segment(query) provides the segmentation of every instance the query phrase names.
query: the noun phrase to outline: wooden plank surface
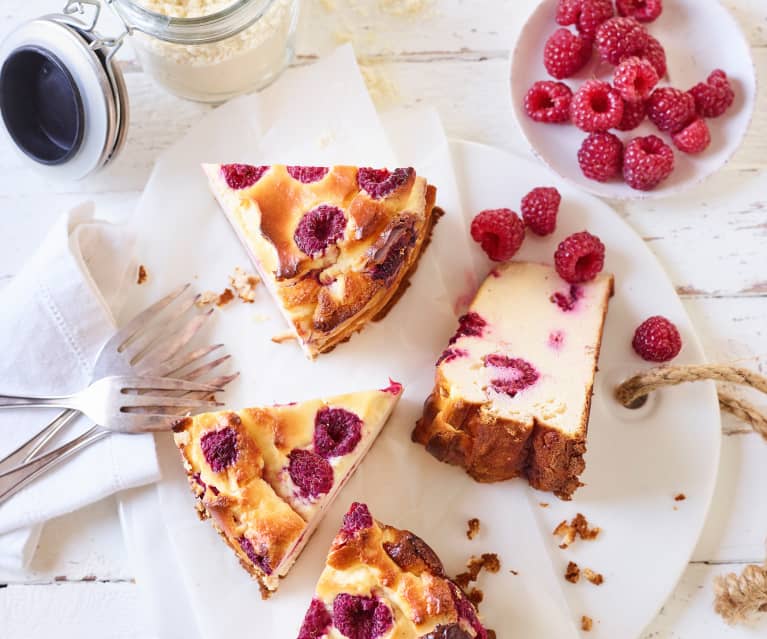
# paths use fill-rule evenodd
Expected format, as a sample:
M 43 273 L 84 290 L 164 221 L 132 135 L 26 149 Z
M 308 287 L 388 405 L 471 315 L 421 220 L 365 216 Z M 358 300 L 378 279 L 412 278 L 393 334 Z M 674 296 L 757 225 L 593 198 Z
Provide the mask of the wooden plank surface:
M 616 204 L 616 209 L 645 239 L 667 269 L 697 327 L 710 359 L 725 360 L 763 356 L 755 365 L 767 369 L 767 29 L 767 6 L 763 0 L 726 0 L 750 41 L 760 86 L 757 111 L 748 140 L 726 168 L 691 193 L 654 203 Z M 525 153 L 525 144 L 514 126 L 508 103 L 507 53 L 516 31 L 536 0 L 439 0 L 420 16 L 396 16 L 380 10 L 376 0 L 305 0 L 298 38 L 298 64 L 307 64 L 351 37 L 360 56 L 391 89 L 381 100 L 381 105 L 432 105 L 439 110 L 449 134 Z M 0 573 L 0 636 L 32 638 L 55 636 L 151 637 L 119 531 L 112 498 L 47 524 L 30 572 L 23 575 Z M 48 184 L 19 161 L 4 138 L 0 142 L 0 226 L 8 250 L 0 258 L 0 287 L 16 272 L 59 213 L 82 199 L 93 199 L 101 212 L 118 221 L 132 210 L 156 157 L 212 107 L 179 100 L 159 89 L 135 62 L 129 46 L 119 54 L 131 97 L 132 119 L 126 151 L 106 172 L 79 183 Z M 767 510 L 762 488 L 767 484 L 767 446 L 730 417 L 725 417 L 721 476 L 712 513 L 690 565 L 672 598 L 646 633 L 645 638 L 765 637 L 767 620 L 752 628 L 727 629 L 711 611 L 710 581 L 715 574 L 741 569 L 744 563 L 763 558 Z M 4 0 L 0 5 L 0 38 L 24 19 L 59 9 L 62 0 Z

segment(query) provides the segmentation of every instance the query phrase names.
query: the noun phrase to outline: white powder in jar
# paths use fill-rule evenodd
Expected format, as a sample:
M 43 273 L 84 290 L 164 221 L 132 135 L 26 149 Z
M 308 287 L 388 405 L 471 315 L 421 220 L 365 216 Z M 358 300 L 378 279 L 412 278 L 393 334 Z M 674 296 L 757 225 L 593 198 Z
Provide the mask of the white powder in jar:
M 221 102 L 241 93 L 261 88 L 277 77 L 292 56 L 292 45 L 299 0 L 272 0 L 264 14 L 253 24 L 239 33 L 217 42 L 195 45 L 186 45 L 167 42 L 137 31 L 136 49 L 143 68 L 170 91 L 182 97 L 209 102 Z M 231 6 L 235 0 L 135 0 L 137 4 L 152 12 L 176 18 L 192 18 L 210 15 Z

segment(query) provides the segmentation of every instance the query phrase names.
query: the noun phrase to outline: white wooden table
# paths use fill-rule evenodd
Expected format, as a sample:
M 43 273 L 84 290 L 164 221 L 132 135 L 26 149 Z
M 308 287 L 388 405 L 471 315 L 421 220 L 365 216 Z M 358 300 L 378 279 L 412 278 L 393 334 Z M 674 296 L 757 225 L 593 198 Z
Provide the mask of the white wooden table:
M 696 325 L 712 361 L 763 355 L 755 364 L 764 372 L 767 362 L 767 160 L 767 7 L 765 0 L 726 0 L 750 40 L 762 90 L 750 134 L 741 150 L 724 170 L 689 194 L 658 202 L 615 205 L 663 262 Z M 350 35 L 383 82 L 382 102 L 403 105 L 431 104 L 439 110 L 449 134 L 524 153 L 526 148 L 512 121 L 507 94 L 507 55 L 515 33 L 534 0 L 436 0 L 434 11 L 414 17 L 384 15 L 377 10 L 378 0 L 304 0 L 296 64 L 308 64 Z M 4 639 L 59 637 L 152 638 L 122 541 L 114 501 L 110 499 L 47 524 L 30 571 L 22 577 L 0 573 L 0 636 Z M 17 271 L 59 213 L 81 200 L 94 199 L 101 213 L 117 218 L 130 213 L 158 155 L 211 107 L 179 100 L 162 91 L 142 72 L 129 49 L 120 54 L 131 98 L 132 121 L 126 151 L 106 172 L 80 183 L 51 185 L 20 163 L 4 139 L 0 141 L 0 226 L 5 252 L 0 255 L 0 289 Z M 728 629 L 711 610 L 713 576 L 764 559 L 767 530 L 767 445 L 732 418 L 724 416 L 722 464 L 715 504 L 702 538 L 675 593 L 646 632 L 645 638 L 765 637 L 767 618 L 751 628 Z M 0 38 L 22 20 L 59 9 L 64 0 L 1 0 L 0 5 Z

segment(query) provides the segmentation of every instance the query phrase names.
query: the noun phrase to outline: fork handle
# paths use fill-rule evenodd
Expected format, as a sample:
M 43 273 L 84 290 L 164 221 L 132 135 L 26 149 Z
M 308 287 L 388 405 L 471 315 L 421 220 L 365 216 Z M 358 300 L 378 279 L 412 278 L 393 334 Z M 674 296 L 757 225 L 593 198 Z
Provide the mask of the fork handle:
M 89 430 L 58 448 L 50 452 L 21 465 L 0 475 L 0 505 L 28 484 L 73 455 L 94 443 L 107 436 L 109 432 L 97 426 L 93 426 Z
M 34 458 L 37 454 L 61 429 L 72 421 L 79 413 L 73 410 L 65 410 L 50 422 L 38 433 L 22 444 L 15 450 L 0 460 L 0 475 Z
M 70 409 L 75 407 L 74 398 L 70 396 L 28 396 L 18 395 L 0 394 L 0 408 L 31 407 L 54 407 Z

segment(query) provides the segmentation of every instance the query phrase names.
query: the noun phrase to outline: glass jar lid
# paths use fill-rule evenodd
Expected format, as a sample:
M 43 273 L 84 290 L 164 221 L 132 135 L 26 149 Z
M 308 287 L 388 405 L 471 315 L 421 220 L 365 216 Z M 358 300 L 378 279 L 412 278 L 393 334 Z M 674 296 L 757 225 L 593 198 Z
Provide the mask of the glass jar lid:
M 5 127 L 17 147 L 40 168 L 53 177 L 65 179 L 80 179 L 98 170 L 118 153 L 125 141 L 128 122 L 128 99 L 124 80 L 113 59 L 115 42 L 100 38 L 93 28 L 97 17 L 89 24 L 70 15 L 61 14 L 47 16 L 22 24 L 0 44 L 0 110 Z

